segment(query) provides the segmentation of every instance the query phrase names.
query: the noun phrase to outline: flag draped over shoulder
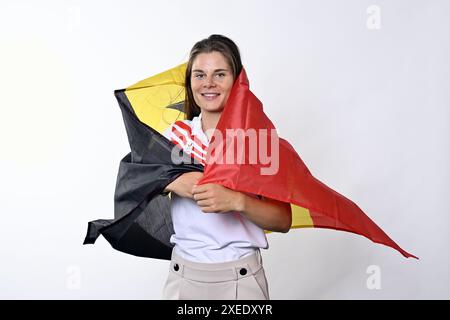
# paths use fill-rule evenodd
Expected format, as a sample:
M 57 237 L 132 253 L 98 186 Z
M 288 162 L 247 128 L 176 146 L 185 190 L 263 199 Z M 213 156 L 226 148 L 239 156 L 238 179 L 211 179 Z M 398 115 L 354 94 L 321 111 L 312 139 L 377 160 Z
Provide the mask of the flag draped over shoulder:
M 107 220 L 103 219 L 90 222 L 84 244 L 93 243 L 101 233 L 115 249 L 139 256 L 163 259 L 170 259 L 172 245 L 169 240 L 174 231 L 170 214 L 170 196 L 163 194 L 164 188 L 181 174 L 191 171 L 204 171 L 204 175 L 198 184 L 217 183 L 236 191 L 251 193 L 290 203 L 292 211 L 292 228 L 327 228 L 356 233 L 376 242 L 392 247 L 406 257 L 415 257 L 402 249 L 353 202 L 314 178 L 292 146 L 285 139 L 279 138 L 273 125 L 263 111 L 262 104 L 250 90 L 246 72 L 243 68 L 234 84 L 217 126 L 216 131 L 207 150 L 207 161 L 205 168 L 188 155 L 171 150 L 177 146 L 160 134 L 175 121 L 185 119 L 182 107 L 185 96 L 184 83 L 186 64 L 182 64 L 174 68 L 139 82 L 129 88 L 114 91 L 123 115 L 131 150 L 120 162 L 114 199 L 114 219 Z M 173 154 L 179 155 L 174 164 Z
M 185 64 L 139 82 L 125 89 L 115 91 L 115 95 L 119 103 L 127 133 L 131 151 L 120 162 L 114 197 L 114 219 L 101 219 L 89 222 L 84 244 L 94 244 L 100 233 L 117 250 L 138 256 L 170 260 L 173 245 L 169 241 L 171 236 L 174 232 L 170 212 L 170 197 L 162 193 L 165 187 L 183 173 L 194 171 L 203 171 L 203 166 L 181 151 L 172 153 L 173 148 L 179 148 L 160 134 L 172 123 L 185 117 L 181 110 L 184 97 L 184 84 Z

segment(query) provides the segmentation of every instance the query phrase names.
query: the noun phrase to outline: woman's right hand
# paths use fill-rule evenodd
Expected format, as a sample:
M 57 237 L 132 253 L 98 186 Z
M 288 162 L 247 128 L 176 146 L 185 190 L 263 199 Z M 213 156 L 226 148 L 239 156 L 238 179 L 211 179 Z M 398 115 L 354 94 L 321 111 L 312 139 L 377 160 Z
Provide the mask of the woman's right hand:
M 192 191 L 193 187 L 203 176 L 203 172 L 189 172 L 183 174 L 176 179 L 165 188 L 164 192 L 175 192 L 179 196 L 194 199 Z

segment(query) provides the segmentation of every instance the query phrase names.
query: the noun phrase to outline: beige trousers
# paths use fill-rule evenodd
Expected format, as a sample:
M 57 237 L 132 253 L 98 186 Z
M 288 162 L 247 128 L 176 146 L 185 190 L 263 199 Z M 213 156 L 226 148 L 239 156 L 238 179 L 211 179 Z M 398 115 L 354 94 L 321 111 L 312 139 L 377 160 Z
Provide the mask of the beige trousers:
M 202 263 L 189 261 L 180 257 L 173 250 L 169 273 L 163 292 L 163 299 L 172 300 L 218 300 L 269 300 L 268 286 L 263 267 L 261 255 L 259 250 L 250 255 L 235 261 L 220 263 Z

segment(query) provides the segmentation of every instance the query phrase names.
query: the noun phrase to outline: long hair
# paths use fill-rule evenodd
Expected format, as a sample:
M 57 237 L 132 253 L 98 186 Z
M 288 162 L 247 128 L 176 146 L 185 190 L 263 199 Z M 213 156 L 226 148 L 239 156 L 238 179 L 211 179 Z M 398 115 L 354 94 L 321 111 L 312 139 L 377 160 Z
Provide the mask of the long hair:
M 214 34 L 196 43 L 191 50 L 186 70 L 185 83 L 185 87 L 186 97 L 184 103 L 184 111 L 186 115 L 186 119 L 191 120 L 200 114 L 201 110 L 199 106 L 196 103 L 193 96 L 191 84 L 191 80 L 192 66 L 195 59 L 200 53 L 210 53 L 216 51 L 221 53 L 227 61 L 232 71 L 234 80 L 236 80 L 242 69 L 242 64 L 239 49 L 235 43 L 230 39 L 222 35 Z

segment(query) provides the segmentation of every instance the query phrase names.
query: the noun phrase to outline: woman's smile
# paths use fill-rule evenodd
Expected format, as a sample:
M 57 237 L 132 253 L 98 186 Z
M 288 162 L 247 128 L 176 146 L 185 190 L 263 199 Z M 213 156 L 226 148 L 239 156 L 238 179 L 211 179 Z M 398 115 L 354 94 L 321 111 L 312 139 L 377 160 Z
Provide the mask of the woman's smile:
M 212 101 L 216 99 L 220 94 L 221 93 L 202 93 L 201 95 L 206 99 L 204 100 L 211 101 Z

